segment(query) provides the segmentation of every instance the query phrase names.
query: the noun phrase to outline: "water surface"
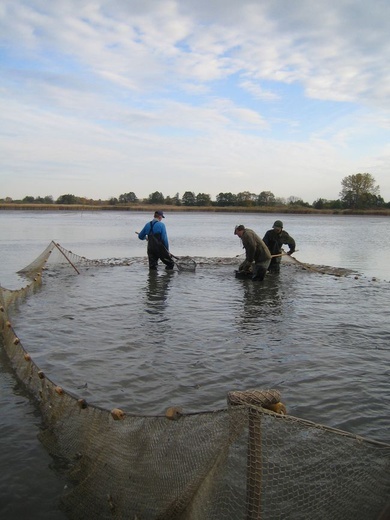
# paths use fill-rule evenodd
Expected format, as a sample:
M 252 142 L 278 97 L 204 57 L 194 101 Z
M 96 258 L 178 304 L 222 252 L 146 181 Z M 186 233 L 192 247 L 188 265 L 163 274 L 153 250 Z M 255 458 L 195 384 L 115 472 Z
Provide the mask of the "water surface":
M 146 213 L 0 212 L 0 283 L 13 289 L 26 283 L 15 272 L 31 262 L 54 239 L 69 250 L 89 258 L 131 258 L 130 265 L 82 269 L 79 276 L 72 269 L 51 267 L 45 275 L 42 288 L 17 307 L 12 316 L 15 329 L 34 359 L 58 384 L 100 406 L 122 408 L 131 413 L 162 414 L 168 406 L 179 405 L 189 412 L 225 407 L 227 391 L 250 388 L 278 388 L 290 414 L 389 443 L 389 360 L 390 326 L 389 313 L 390 269 L 388 262 L 390 243 L 389 220 L 385 217 L 364 217 L 233 214 L 167 214 L 166 222 L 173 254 L 204 258 L 195 272 L 148 273 L 145 246 L 135 234 L 151 216 Z M 40 422 L 37 410 L 15 378 L 1 350 L 0 376 L 2 413 L 0 462 L 7 470 L 0 480 L 0 515 L 5 518 L 64 518 L 57 505 L 64 483 L 53 462 L 37 440 Z M 360 275 L 334 276 L 286 264 L 279 275 L 268 275 L 262 284 L 233 277 L 243 251 L 232 229 L 240 222 L 262 235 L 278 217 L 285 221 L 285 228 L 296 239 L 299 261 L 354 270 Z

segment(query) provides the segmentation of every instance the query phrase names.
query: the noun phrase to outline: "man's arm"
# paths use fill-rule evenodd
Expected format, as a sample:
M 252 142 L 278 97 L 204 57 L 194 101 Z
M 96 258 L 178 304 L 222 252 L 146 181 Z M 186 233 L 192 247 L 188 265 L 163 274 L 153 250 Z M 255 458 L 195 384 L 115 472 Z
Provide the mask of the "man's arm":
M 289 250 L 287 254 L 291 255 L 295 250 L 296 246 L 295 240 L 286 232 L 284 232 L 285 234 L 283 244 L 285 244 L 289 246 Z
M 150 231 L 150 226 L 151 226 L 150 222 L 146 224 L 145 225 L 142 230 L 138 233 L 138 237 L 140 240 L 144 240 L 149 233 Z

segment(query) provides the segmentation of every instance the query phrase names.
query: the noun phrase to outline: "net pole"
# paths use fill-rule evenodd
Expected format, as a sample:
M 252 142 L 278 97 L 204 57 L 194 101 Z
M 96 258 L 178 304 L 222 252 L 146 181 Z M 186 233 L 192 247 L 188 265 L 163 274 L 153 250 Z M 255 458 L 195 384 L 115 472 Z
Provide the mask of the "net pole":
M 248 447 L 247 462 L 248 466 L 247 473 L 247 503 L 248 507 L 247 514 L 247 520 L 261 520 L 261 489 L 262 483 L 261 479 L 262 473 L 262 467 L 261 458 L 262 454 L 261 443 L 261 414 L 252 408 L 248 408 Z
M 71 261 L 65 254 L 59 246 L 60 245 L 54 242 L 55 245 L 60 252 L 66 259 L 79 275 L 80 273 L 76 267 Z
M 255 403 L 261 406 L 262 402 L 261 395 L 259 399 L 256 395 L 255 399 L 252 391 L 230 392 L 228 395 L 228 405 L 244 405 L 248 407 L 248 435 L 247 458 L 247 484 L 246 493 L 247 513 L 246 520 L 261 520 L 261 498 L 262 476 L 261 422 L 261 413 L 250 405 Z

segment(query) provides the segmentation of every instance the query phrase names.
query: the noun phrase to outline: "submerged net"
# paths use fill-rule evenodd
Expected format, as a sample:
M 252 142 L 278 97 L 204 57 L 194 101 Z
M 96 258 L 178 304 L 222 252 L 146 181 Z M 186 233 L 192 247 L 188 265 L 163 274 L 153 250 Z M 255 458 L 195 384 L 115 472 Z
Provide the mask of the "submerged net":
M 30 279 L 28 285 L 16 291 L 0 288 L 0 325 L 4 347 L 17 375 L 39 404 L 45 426 L 40 439 L 51 454 L 60 460 L 70 482 L 63 496 L 63 506 L 70 519 L 179 519 L 184 520 L 233 519 L 315 519 L 364 520 L 378 518 L 384 511 L 390 495 L 390 445 L 365 439 L 288 415 L 277 390 L 255 390 L 228 393 L 226 408 L 214 411 L 186 414 L 179 408 L 169 408 L 164 416 L 134 415 L 120 409 L 106 410 L 93 405 L 60 387 L 36 364 L 18 338 L 10 320 L 13 303 L 39 289 L 44 273 L 43 269 L 49 257 L 53 261 L 54 252 L 71 269 L 79 271 L 80 266 L 117 265 L 121 260 L 92 261 L 73 254 L 53 242 L 48 250 L 23 271 Z
M 306 263 L 300 261 L 292 255 L 283 254 L 283 260 L 301 269 L 310 271 L 315 273 L 332 275 L 342 277 L 340 276 L 345 276 L 349 275 L 353 273 L 357 274 L 353 270 L 344 268 L 328 266 L 323 265 L 319 266 L 320 265 L 314 265 Z
M 193 258 L 188 256 L 182 257 L 177 257 L 172 255 L 173 260 L 178 269 L 182 271 L 195 271 L 196 269 L 196 262 Z

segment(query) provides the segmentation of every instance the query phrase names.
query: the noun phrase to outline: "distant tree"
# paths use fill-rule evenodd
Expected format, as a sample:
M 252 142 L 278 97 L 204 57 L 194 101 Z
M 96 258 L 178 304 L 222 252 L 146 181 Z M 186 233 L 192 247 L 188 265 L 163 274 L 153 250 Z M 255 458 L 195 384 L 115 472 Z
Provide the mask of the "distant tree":
M 376 195 L 371 193 L 367 193 L 362 195 L 362 207 L 369 208 L 379 208 L 384 206 L 385 204 L 384 200 L 380 195 Z
M 196 197 L 196 205 L 199 206 L 210 206 L 211 204 L 211 199 L 210 195 L 203 193 L 198 193 Z
M 173 197 L 172 198 L 172 204 L 176 206 L 181 206 L 182 203 L 179 193 L 175 193 L 177 194 Z
M 53 204 L 53 197 L 51 196 L 44 196 L 46 197 L 37 196 L 32 202 L 39 204 Z M 23 202 L 27 202 L 26 198 L 30 198 L 31 197 L 26 197 L 23 201 Z
M 221 207 L 230 206 L 234 206 L 236 203 L 237 197 L 236 195 L 229 192 L 227 193 L 219 193 L 216 198 L 217 206 L 223 206 Z
M 183 194 L 182 199 L 182 201 L 183 205 L 188 206 L 195 206 L 196 204 L 196 200 L 195 193 L 188 191 L 187 191 Z
M 319 198 L 320 199 L 316 199 L 312 204 L 312 207 L 315 209 L 324 209 L 325 205 L 327 201 L 325 199 Z
M 337 200 L 333 200 L 327 201 L 327 207 L 329 207 L 331 209 L 342 209 L 342 201 L 339 199 L 335 199 Z
M 110 206 L 111 205 L 117 205 L 119 201 L 118 202 L 118 198 L 114 197 L 111 197 L 108 202 Z
M 287 200 L 288 204 L 292 206 L 309 207 L 310 207 L 310 204 L 306 202 L 302 201 L 304 200 L 300 198 L 295 196 L 290 196 Z
M 241 192 L 236 195 L 236 201 L 235 205 L 238 206 L 249 207 L 255 205 L 255 203 L 257 199 L 256 195 L 251 193 L 248 191 L 243 191 L 245 192 Z
M 32 196 L 27 196 L 23 198 L 22 202 L 25 203 L 33 203 L 35 202 L 35 198 Z
M 319 210 L 326 209 L 342 209 L 342 203 L 340 199 L 334 200 L 330 200 L 319 198 L 313 202 L 312 207 Z
M 342 187 L 340 194 L 344 207 L 359 209 L 371 207 L 376 204 L 377 200 L 373 197 L 378 197 L 380 189 L 372 175 L 368 173 L 359 173 L 354 175 L 350 175 L 342 179 L 341 183 Z
M 151 204 L 163 204 L 165 203 L 165 199 L 162 193 L 157 191 L 151 194 L 150 194 L 147 200 L 148 203 Z
M 138 202 L 138 198 L 136 196 L 134 192 L 129 192 L 127 193 L 121 194 L 119 197 L 119 203 L 134 203 Z
M 58 197 L 58 199 L 56 201 L 57 204 L 78 204 L 80 200 L 79 198 L 72 194 L 65 194 Z
M 271 206 L 275 205 L 275 197 L 273 193 L 269 191 L 263 191 L 258 195 L 257 200 L 257 204 L 260 206 Z

